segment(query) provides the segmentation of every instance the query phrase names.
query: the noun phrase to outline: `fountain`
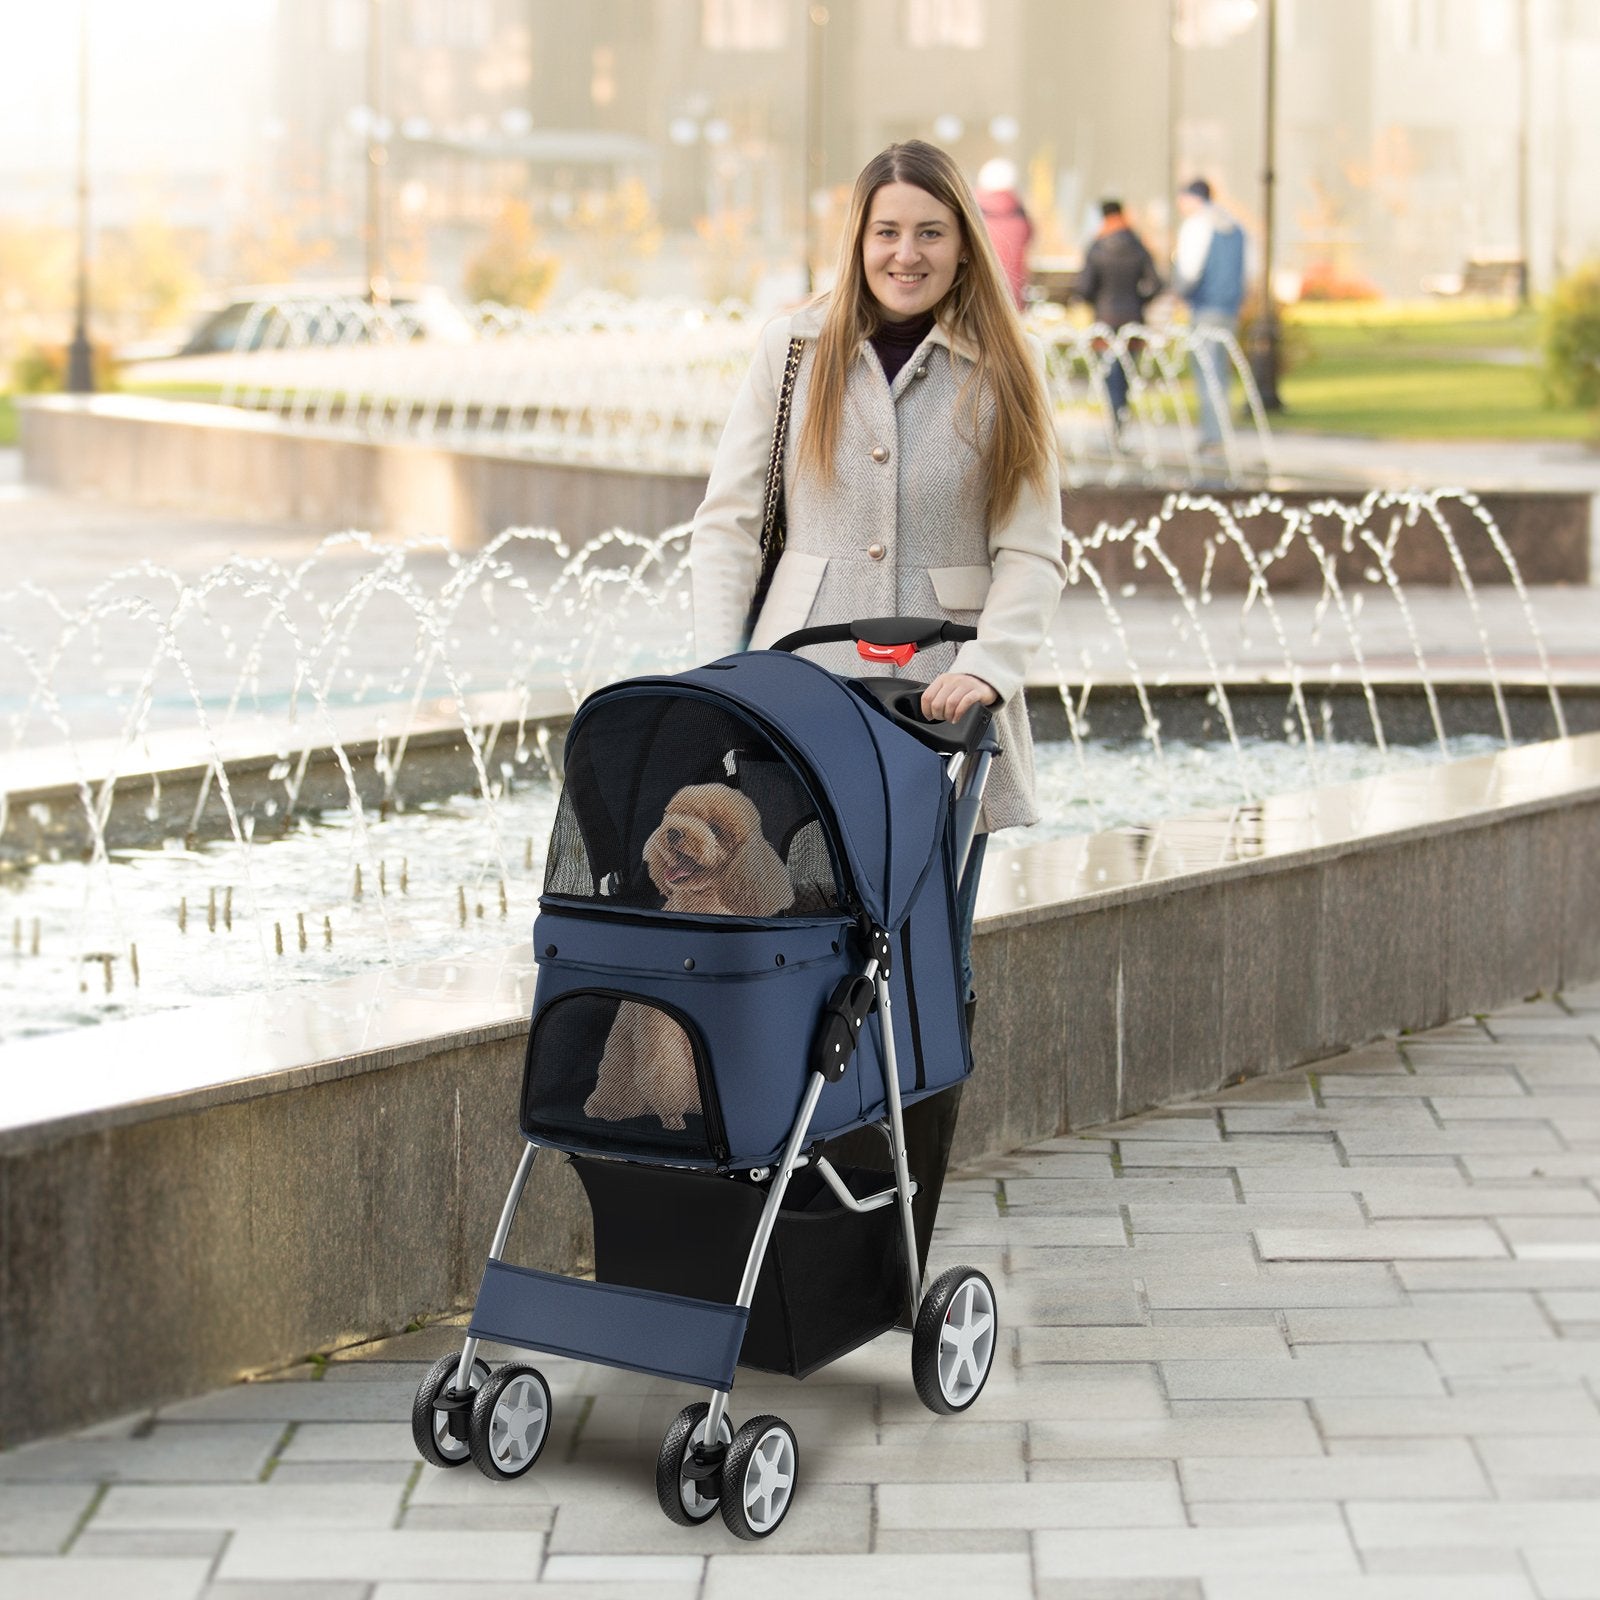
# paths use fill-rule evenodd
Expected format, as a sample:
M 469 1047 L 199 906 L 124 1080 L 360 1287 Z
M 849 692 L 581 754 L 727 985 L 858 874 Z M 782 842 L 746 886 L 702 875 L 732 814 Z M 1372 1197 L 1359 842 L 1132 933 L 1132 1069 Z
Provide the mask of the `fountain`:
M 50 400 L 25 415 L 30 475 L 62 481 L 133 460 L 153 484 L 165 450 L 184 481 L 239 478 L 270 507 L 275 481 L 338 483 L 372 452 L 414 491 L 414 470 L 569 474 L 509 478 L 524 517 L 541 483 L 582 485 L 550 530 L 507 528 L 488 495 L 429 542 L 339 533 L 298 563 L 242 558 L 187 578 L 142 562 L 69 602 L 26 580 L 0 594 L 0 856 L 0 968 L 28 1037 L 4 1045 L 0 1142 L 10 1438 L 122 1411 L 460 1304 L 510 1158 L 532 959 L 525 939 L 566 717 L 595 682 L 684 661 L 688 629 L 683 510 L 692 505 L 710 395 L 741 367 L 754 327 L 729 313 L 649 404 L 607 368 L 609 322 L 551 392 L 522 386 L 526 341 L 508 316 L 496 384 L 371 324 L 336 350 L 286 347 L 239 358 L 229 405 Z M 1122 475 L 1116 494 L 1077 487 L 1067 499 L 1069 582 L 1060 620 L 1029 690 L 1058 837 L 993 854 L 974 948 L 985 1004 L 956 1157 L 970 1158 L 1600 971 L 1591 879 L 1600 822 L 1600 702 L 1588 687 L 1556 680 L 1532 584 L 1587 574 L 1587 502 L 1580 535 L 1534 497 L 1259 486 L 1226 494 L 1186 469 L 1179 348 L 1118 348 L 1092 329 L 1056 338 L 1051 361 L 1070 474 Z M 582 1256 L 582 1230 L 553 1166 L 532 1203 L 558 1224 L 547 1266 L 569 1270 Z M 1093 408 L 1107 353 L 1129 364 L 1134 416 L 1120 444 Z M 679 515 L 609 516 L 604 498 L 620 484 Z M 333 358 L 358 363 L 361 383 L 333 376 L 294 367 Z M 595 331 L 539 329 L 553 357 Z M 623 465 L 606 455 L 637 426 L 651 436 Z M 507 441 L 538 430 L 540 454 L 519 457 Z M 105 1195 L 138 1226 L 105 1228 Z

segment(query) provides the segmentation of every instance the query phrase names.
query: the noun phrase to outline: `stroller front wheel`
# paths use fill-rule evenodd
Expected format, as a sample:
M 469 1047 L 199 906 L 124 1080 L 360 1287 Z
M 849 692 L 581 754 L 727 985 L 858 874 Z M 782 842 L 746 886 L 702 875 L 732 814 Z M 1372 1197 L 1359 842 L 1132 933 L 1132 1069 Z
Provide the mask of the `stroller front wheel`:
M 708 1403 L 698 1402 L 685 1407 L 675 1418 L 664 1436 L 658 1457 L 656 1472 L 656 1491 L 662 1511 L 672 1522 L 685 1527 L 697 1526 L 711 1517 L 718 1509 L 720 1490 L 720 1470 L 709 1477 L 693 1476 L 687 1469 L 691 1466 L 694 1447 L 706 1441 L 705 1421 L 709 1411 Z M 732 1441 L 731 1427 L 725 1414 L 718 1428 L 718 1443 L 726 1448 Z
M 504 1480 L 518 1478 L 534 1466 L 548 1439 L 552 1410 L 549 1387 L 539 1370 L 523 1364 L 509 1364 L 498 1368 L 478 1392 L 469 1421 L 469 1447 L 474 1464 L 489 1479 Z
M 459 1364 L 459 1355 L 452 1353 L 441 1357 L 431 1366 L 418 1387 L 412 1409 L 412 1429 L 414 1445 L 424 1461 L 436 1467 L 451 1468 L 465 1464 L 470 1454 L 468 1442 L 451 1434 L 449 1412 L 437 1408 L 437 1401 L 454 1382 Z M 472 1387 L 475 1391 L 489 1375 L 488 1363 L 476 1358 L 471 1369 Z
M 953 1267 L 941 1275 L 924 1296 L 914 1329 L 912 1359 L 914 1384 L 920 1399 L 934 1413 L 947 1415 L 966 1410 L 977 1400 L 991 1371 L 997 1343 L 998 1319 L 993 1287 L 983 1273 L 968 1267 Z
M 724 1462 L 720 1505 L 725 1524 L 736 1537 L 751 1541 L 764 1538 L 775 1532 L 792 1504 L 798 1476 L 798 1446 L 791 1428 L 778 1417 L 769 1415 L 752 1418 L 736 1432 Z

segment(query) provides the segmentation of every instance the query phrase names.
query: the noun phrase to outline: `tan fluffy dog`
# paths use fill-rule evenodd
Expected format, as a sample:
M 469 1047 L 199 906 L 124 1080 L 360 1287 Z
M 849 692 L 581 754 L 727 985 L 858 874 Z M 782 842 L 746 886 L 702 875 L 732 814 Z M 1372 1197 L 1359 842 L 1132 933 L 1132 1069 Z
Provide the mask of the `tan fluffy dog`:
M 795 899 L 784 863 L 763 835 L 759 813 L 747 797 L 725 785 L 712 783 L 681 788 L 669 802 L 661 824 L 644 844 L 643 859 L 652 880 L 665 897 L 664 909 L 702 915 L 771 916 L 789 908 Z M 600 1062 L 595 1089 L 584 1104 L 585 1115 L 612 1121 L 648 1115 L 658 1117 L 665 1129 L 684 1129 L 686 1115 L 700 1113 L 701 1106 L 691 1043 L 682 1028 L 669 1016 L 649 1006 L 625 1001 L 620 1005 Z

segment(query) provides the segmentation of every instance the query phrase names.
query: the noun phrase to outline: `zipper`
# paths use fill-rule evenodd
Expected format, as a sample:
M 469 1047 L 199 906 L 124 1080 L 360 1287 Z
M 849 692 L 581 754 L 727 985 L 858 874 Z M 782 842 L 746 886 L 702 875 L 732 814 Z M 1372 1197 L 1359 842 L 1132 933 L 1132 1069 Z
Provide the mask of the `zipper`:
M 546 1010 L 552 1010 L 566 1000 L 583 996 L 594 996 L 626 1002 L 656 1010 L 671 1018 L 682 1030 L 690 1043 L 694 1061 L 709 1154 L 724 1167 L 729 1159 L 730 1150 L 703 1043 L 698 1027 L 687 1013 L 672 1005 L 625 991 L 597 987 L 567 990 L 550 1002 Z M 537 1024 L 530 1034 L 530 1053 Z
M 652 929 L 679 929 L 691 933 L 771 933 L 787 929 L 809 929 L 854 924 L 854 919 L 842 910 L 834 915 L 804 918 L 778 917 L 767 919 L 738 918 L 729 916 L 699 917 L 663 911 L 608 909 L 605 900 L 544 895 L 538 901 L 540 911 L 581 920 Z

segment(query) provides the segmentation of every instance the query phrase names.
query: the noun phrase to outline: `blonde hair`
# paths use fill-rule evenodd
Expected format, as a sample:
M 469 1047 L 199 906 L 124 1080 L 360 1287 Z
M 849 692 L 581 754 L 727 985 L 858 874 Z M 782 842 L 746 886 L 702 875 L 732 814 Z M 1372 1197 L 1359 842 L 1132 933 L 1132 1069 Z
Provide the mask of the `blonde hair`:
M 949 291 L 934 311 L 940 323 L 969 347 L 976 361 L 961 390 L 959 409 L 965 412 L 972 440 L 978 440 L 981 402 L 991 396 L 994 407 L 993 425 L 981 451 L 987 482 L 985 509 L 990 526 L 1004 519 L 1014 507 L 1025 481 L 1044 494 L 1058 443 L 1045 392 L 979 210 L 964 177 L 946 152 L 921 140 L 894 144 L 869 161 L 856 181 L 836 279 L 827 299 L 798 446 L 799 466 L 831 483 L 848 378 L 863 341 L 875 334 L 885 318 L 865 282 L 861 253 L 873 197 L 886 184 L 904 182 L 928 193 L 957 216 L 964 260 Z

